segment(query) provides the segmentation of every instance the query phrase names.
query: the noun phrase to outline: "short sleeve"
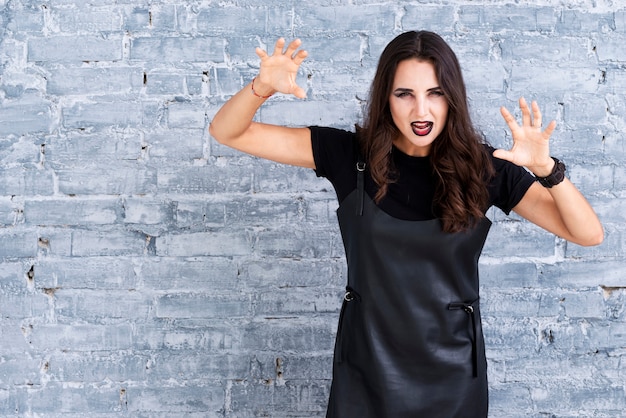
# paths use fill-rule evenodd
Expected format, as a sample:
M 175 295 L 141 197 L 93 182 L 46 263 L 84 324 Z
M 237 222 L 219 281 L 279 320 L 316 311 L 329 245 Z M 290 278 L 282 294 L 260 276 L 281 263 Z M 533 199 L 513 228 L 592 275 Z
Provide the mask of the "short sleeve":
M 492 154 L 494 149 L 490 148 L 489 152 L 492 157 L 493 164 L 496 173 L 489 187 L 489 191 L 492 204 L 500 209 L 508 215 L 512 210 L 522 199 L 530 187 L 535 181 L 535 177 L 522 167 L 516 165 L 508 161 L 494 157 Z
M 340 202 L 354 189 L 356 177 L 353 168 L 356 154 L 355 151 L 357 146 L 356 139 L 356 135 L 352 132 L 334 128 L 326 127 L 310 126 L 311 134 L 312 148 L 315 166 L 315 171 L 318 177 L 325 177 L 331 182 L 337 193 L 338 198 Z

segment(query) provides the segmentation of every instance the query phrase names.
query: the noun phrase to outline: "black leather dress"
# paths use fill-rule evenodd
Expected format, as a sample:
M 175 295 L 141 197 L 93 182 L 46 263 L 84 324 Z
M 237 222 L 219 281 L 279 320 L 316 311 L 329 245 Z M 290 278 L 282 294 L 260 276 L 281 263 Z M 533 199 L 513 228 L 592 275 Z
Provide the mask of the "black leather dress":
M 327 418 L 362 418 L 457 417 L 470 418 L 487 416 L 488 398 L 486 363 L 479 305 L 478 260 L 491 224 L 486 218 L 470 231 L 461 233 L 444 233 L 438 220 L 408 221 L 395 218 L 380 210 L 363 190 L 363 171 L 360 170 L 356 188 L 341 204 L 337 212 L 348 264 L 348 287 L 341 311 L 334 356 L 333 375 Z

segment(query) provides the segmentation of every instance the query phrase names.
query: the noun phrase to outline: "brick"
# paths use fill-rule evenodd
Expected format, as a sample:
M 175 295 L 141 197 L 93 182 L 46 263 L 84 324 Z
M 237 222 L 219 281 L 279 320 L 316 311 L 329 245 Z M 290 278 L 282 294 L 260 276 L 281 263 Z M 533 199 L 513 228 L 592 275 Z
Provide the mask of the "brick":
M 239 417 L 239 413 L 248 414 L 243 416 L 261 416 L 275 410 L 284 411 L 282 416 L 294 416 L 293 413 L 305 413 L 308 417 L 322 416 L 325 412 L 324 404 L 328 402 L 329 386 L 323 383 L 313 383 L 294 381 L 289 381 L 282 385 L 275 385 L 270 382 L 249 383 L 243 382 L 232 387 L 231 404 L 234 411 Z
M 254 35 L 265 32 L 267 24 L 272 21 L 268 17 L 268 12 L 267 8 L 264 4 L 260 7 L 242 7 L 235 5 L 230 5 L 218 8 L 212 7 L 200 9 L 195 16 L 195 28 L 202 33 L 221 35 L 228 34 L 233 34 L 237 36 L 245 35 Z M 245 25 L 240 24 L 245 21 Z M 283 12 L 287 14 L 291 12 Z
M 48 79 L 47 88 L 47 92 L 52 95 L 59 96 L 88 95 L 99 95 L 139 93 L 142 87 L 143 79 L 143 75 L 140 68 L 107 68 L 94 67 L 90 68 L 59 68 L 54 70 Z
M 146 93 L 154 95 L 181 95 L 185 93 L 185 78 L 183 74 L 167 72 L 162 72 L 154 69 L 153 71 L 145 73 L 144 83 L 146 87 Z
M 119 410 L 120 406 L 120 389 L 116 387 L 108 388 L 101 387 L 95 388 L 91 388 L 83 386 L 77 387 L 64 387 L 60 384 L 46 384 L 45 389 L 41 388 L 34 390 L 29 395 L 29 402 L 32 412 L 38 414 L 45 414 L 51 410 L 64 414 L 70 413 L 79 413 L 83 411 L 91 411 L 95 413 L 112 413 Z
M 11 30 L 9 31 L 25 34 L 31 34 L 35 35 L 41 32 L 44 27 L 44 15 L 38 7 L 34 6 L 32 7 L 16 7 L 11 10 L 11 19 L 7 19 L 6 29 Z M 4 1 L 2 5 L 4 6 Z
M 498 45 L 501 51 L 502 60 L 506 62 L 517 62 L 521 61 L 535 64 L 548 63 L 554 63 L 558 64 L 567 63 L 574 63 L 578 66 L 584 65 L 592 68 L 596 68 L 596 63 L 590 52 L 587 39 L 581 38 L 545 37 L 539 39 L 535 36 L 517 36 L 501 40 Z M 539 43 L 542 48 L 536 48 Z
M 236 262 L 227 258 L 213 257 L 174 259 L 162 258 L 142 260 L 136 268 L 136 272 L 144 286 L 149 289 L 160 290 L 197 292 L 209 292 L 215 289 L 230 292 L 240 287 L 239 276 L 239 270 Z
M 206 413 L 210 417 L 217 417 L 218 412 L 223 411 L 224 401 L 224 389 L 222 384 L 213 382 L 199 383 L 190 383 L 181 387 L 160 385 L 160 386 L 147 388 L 141 387 L 134 388 L 129 386 L 128 390 L 128 410 L 131 412 L 158 413 L 163 412 L 174 412 L 178 414 L 196 413 L 199 412 Z
M 475 85 L 480 86 L 481 93 L 489 93 L 493 92 L 497 93 L 501 93 L 505 91 L 505 81 L 507 77 L 507 73 L 504 67 L 499 63 L 490 63 L 480 62 L 465 66 L 464 73 L 465 82 L 469 85 Z
M 502 384 L 491 385 L 489 394 L 490 404 L 489 409 L 491 414 L 495 416 L 505 416 L 513 418 L 521 418 L 533 413 L 532 401 L 527 387 L 523 387 L 519 382 L 507 382 Z
M 501 236 L 504 234 L 508 236 L 511 241 L 503 242 L 496 242 L 496 240 L 488 237 L 483 252 L 485 256 L 493 257 L 514 255 L 518 257 L 550 257 L 554 256 L 554 246 L 555 236 L 534 225 L 526 222 L 500 222 L 495 224 L 491 228 L 490 237 Z M 512 238 L 516 236 L 520 237 L 518 239 Z
M 71 248 L 71 255 L 77 257 L 106 256 L 134 256 L 143 255 L 147 250 L 149 244 L 148 237 L 143 233 L 116 228 L 111 229 L 93 230 L 77 230 L 72 233 Z
M 273 315 L 301 315 L 323 313 L 339 313 L 343 296 L 346 293 L 340 289 L 329 291 L 325 289 L 318 290 L 309 288 L 303 289 L 296 289 L 289 288 L 280 290 L 272 289 L 267 292 L 260 292 L 255 299 L 255 314 L 264 316 Z
M 543 64 L 543 67 L 537 66 L 514 66 L 512 70 L 511 78 L 509 82 L 512 94 L 522 95 L 529 91 L 534 91 L 539 92 L 546 91 L 552 94 L 572 92 L 576 92 L 576 94 L 587 94 L 587 97 L 591 98 L 592 94 L 596 93 L 601 76 L 600 71 L 594 68 L 564 68 L 555 66 L 546 69 L 547 65 Z M 590 117 L 596 122 L 598 114 L 595 110 L 591 115 L 585 115 L 588 121 Z M 574 106 L 573 98 L 567 101 L 566 106 Z M 601 99 L 592 100 L 595 107 Z M 576 102 L 576 106 L 580 105 L 580 102 Z M 585 110 L 591 110 L 587 106 Z M 563 80 L 568 80 L 564 84 Z
M 605 385 L 597 385 L 573 388 L 553 385 L 549 386 L 545 385 L 531 391 L 532 400 L 540 409 L 548 411 L 563 411 L 563 409 L 577 411 L 584 407 L 590 410 L 603 411 L 617 411 L 626 405 L 623 399 L 624 392 L 622 387 L 608 387 Z
M 86 351 L 100 350 L 104 347 L 113 351 L 122 350 L 126 350 L 132 347 L 132 328 L 129 324 L 106 325 L 99 325 L 77 324 L 68 325 L 62 324 L 43 324 L 39 325 L 34 325 L 27 338 L 33 349 L 46 351 L 51 350 Z
M 0 101 L 0 135 L 4 136 L 13 135 L 21 135 L 39 133 L 47 133 L 51 131 L 54 124 L 54 120 L 50 102 L 33 93 L 22 95 L 18 100 L 6 100 Z
M 384 33 L 392 31 L 395 26 L 396 14 L 394 9 L 388 6 L 370 5 L 362 5 L 358 13 L 354 13 L 353 6 L 345 5 L 347 6 L 337 6 L 310 8 L 295 9 L 295 19 L 298 30 L 308 35 L 320 31 L 328 32 L 329 29 L 340 33 L 344 33 L 354 31 L 364 31 L 378 33 Z M 439 13 L 435 12 L 433 17 L 442 17 Z M 426 9 L 423 13 L 427 14 Z
M 180 166 L 176 168 L 164 168 L 159 170 L 157 182 L 159 192 L 168 193 L 203 194 L 243 192 L 251 191 L 252 177 L 248 168 L 239 166 L 232 166 L 226 171 L 222 167 L 210 166 L 200 166 L 190 167 Z
M 601 291 L 600 288 L 585 292 L 581 291 L 567 293 L 562 295 L 563 301 L 564 313 L 570 318 L 582 318 L 605 319 L 607 316 L 607 308 Z
M 511 318 L 520 317 L 520 318 L 531 317 L 550 317 L 557 316 L 561 309 L 560 300 L 562 296 L 558 293 L 552 293 L 547 290 L 516 292 L 511 293 L 500 291 L 494 291 L 488 289 L 482 293 L 481 302 L 481 312 L 485 315 L 504 315 Z
M 17 231 L 5 230 L 0 230 L 0 252 L 0 260 L 27 258 L 35 257 L 37 253 L 38 234 L 34 231 L 27 231 L 21 230 Z
M 183 103 L 179 102 L 175 102 L 168 106 L 168 127 L 175 129 L 179 128 L 192 129 L 203 129 L 207 128 L 207 122 L 204 110 L 195 104 L 187 102 Z
M 114 289 L 137 289 L 140 285 L 140 280 L 137 273 L 139 263 L 117 257 L 99 257 L 56 258 L 48 257 L 38 261 L 34 268 L 36 287 L 41 288 L 84 289 L 97 289 L 101 290 Z
M 92 163 L 86 164 L 82 163 L 66 164 L 55 163 L 59 192 L 68 195 L 92 195 L 111 194 L 115 195 L 122 194 L 146 194 L 156 190 L 157 180 L 156 170 L 140 166 L 132 162 L 125 161 L 118 163 L 117 170 L 112 171 L 110 163 L 96 164 Z
M 130 224 L 153 225 L 170 224 L 174 222 L 175 204 L 169 201 L 154 201 L 150 199 L 142 198 L 129 198 L 123 200 L 124 218 L 124 222 Z
M 108 379 L 115 382 L 130 381 L 140 381 L 146 379 L 149 372 L 150 359 L 146 354 L 134 353 L 129 354 L 122 352 L 115 353 L 107 352 L 103 353 L 63 352 L 55 352 L 48 356 L 46 360 L 47 366 L 46 373 L 50 378 L 60 381 L 92 383 L 98 384 Z
M 41 384 L 41 367 L 42 369 L 41 359 L 37 358 L 29 358 L 22 353 L 18 353 L 11 355 L 7 355 L 8 350 L 5 351 L 3 346 L 3 361 L 0 365 L 0 376 L 2 376 L 2 383 L 1 387 L 8 388 L 11 386 L 26 385 L 37 385 Z M 2 408 L 6 412 L 9 408 Z M 0 399 L 3 398 L 0 394 Z
M 226 209 L 226 203 L 221 201 L 216 198 L 206 202 L 200 202 L 178 201 L 176 207 L 176 225 L 180 228 L 188 228 L 195 229 L 203 227 L 221 227 L 225 226 Z
M 144 115 L 142 107 L 136 103 L 132 102 L 120 103 L 112 102 L 106 103 L 100 102 L 96 104 L 92 103 L 79 103 L 63 109 L 63 127 L 70 129 L 78 129 L 82 130 L 97 129 L 104 129 L 111 126 L 128 127 L 140 126 L 144 119 Z
M 91 291 L 84 289 L 74 290 L 58 289 L 54 293 L 55 312 L 60 321 L 69 321 L 79 316 L 83 322 L 96 324 L 127 319 L 128 312 L 132 312 L 139 317 L 147 317 L 152 308 L 152 297 L 133 290 L 114 290 L 110 289 L 105 293 L 98 290 Z
M 277 193 L 326 192 L 332 190 L 332 186 L 328 180 L 316 177 L 313 170 L 305 168 L 296 168 L 264 161 L 258 160 L 247 170 L 252 172 L 254 176 L 254 191 L 258 193 Z
M 554 9 L 549 7 L 527 7 L 521 6 L 507 5 L 484 8 L 480 6 L 461 6 L 459 10 L 459 22 L 464 25 L 472 28 L 481 27 L 492 32 L 521 31 L 530 31 L 549 32 L 555 29 L 557 19 L 557 15 Z
M 272 318 L 262 321 L 254 322 L 246 325 L 242 343 L 244 348 L 257 350 L 278 350 L 290 352 L 299 352 L 318 351 L 322 346 L 326 350 L 330 350 L 334 343 L 337 314 L 330 317 L 307 318 L 304 323 L 302 319 Z
M 172 31 L 176 31 L 178 27 L 179 17 L 185 9 L 180 8 L 176 5 L 168 4 L 151 4 L 149 8 L 149 13 L 145 13 L 145 10 L 140 13 L 145 14 L 141 17 L 141 21 L 145 21 L 147 16 L 149 28 L 154 31 L 168 33 Z
M 164 381 L 170 380 L 173 375 L 186 381 L 200 380 L 235 379 L 245 379 L 249 377 L 251 360 L 247 355 L 236 355 L 222 354 L 214 355 L 203 353 L 184 351 L 179 352 L 162 352 L 150 359 L 149 366 L 149 373 L 151 378 Z
M 237 93 L 243 86 L 242 77 L 242 73 L 233 69 L 217 68 L 207 74 L 210 85 L 210 91 L 212 95 L 221 96 L 231 96 Z
M 224 43 L 222 39 L 215 37 L 205 37 L 183 38 L 176 37 L 148 38 L 143 37 L 132 40 L 130 57 L 132 61 L 140 61 L 163 62 L 163 60 L 172 63 L 192 63 L 211 62 L 218 63 L 224 61 L 224 52 L 223 54 Z
M 292 224 L 302 221 L 304 209 L 302 200 L 300 198 L 284 199 L 278 199 L 272 196 L 264 197 L 258 195 L 251 198 L 240 199 L 236 198 L 225 204 L 225 224 L 240 224 L 266 226 L 276 224 Z
M 581 34 L 586 34 L 603 32 L 611 26 L 613 26 L 614 17 L 612 13 L 596 13 L 587 11 L 583 12 L 579 10 L 569 10 L 565 9 L 560 12 L 560 15 L 556 25 L 556 30 L 560 35 L 581 36 Z
M 315 258 L 336 256 L 338 249 L 335 241 L 337 234 L 325 229 L 305 228 L 289 227 L 267 229 L 259 232 L 254 243 L 254 252 L 263 256 L 294 258 Z
M 597 53 L 598 59 L 602 62 L 616 62 L 621 63 L 626 61 L 626 53 L 623 47 L 624 43 L 626 40 L 626 36 L 615 36 L 615 37 L 595 43 L 595 50 Z
M 0 167 L 0 195 L 5 196 L 23 196 L 27 194 L 31 194 L 37 196 L 51 196 L 54 192 L 54 173 L 49 170 L 41 170 L 35 167 L 30 166 L 19 166 L 15 167 L 5 168 Z
M 242 350 L 243 328 L 242 324 L 235 321 L 228 325 L 221 321 L 216 321 L 218 325 L 207 325 L 207 319 L 202 319 L 199 323 L 195 322 L 189 326 L 166 327 L 158 323 L 136 327 L 136 334 L 133 344 L 133 348 L 139 350 L 158 350 L 166 352 L 186 350 L 219 352 L 230 351 L 238 351 Z
M 71 198 L 60 200 L 29 200 L 24 203 L 24 223 L 31 225 L 46 225 L 50 226 L 69 225 L 104 225 L 116 223 L 119 216 L 121 216 L 122 208 L 121 202 L 117 199 L 102 199 L 87 201 Z
M 26 355 L 32 348 L 27 338 L 29 331 L 29 326 L 22 318 L 15 320 L 7 318 L 3 318 L 0 322 L 0 336 L 3 342 L 3 355 L 13 359 L 17 362 L 25 360 Z M 18 366 L 18 370 L 11 369 L 11 365 L 6 365 L 5 374 L 3 374 L 2 384 L 0 382 L 0 392 L 7 387 L 6 382 L 11 379 L 16 380 L 21 380 L 20 383 L 24 383 L 24 375 L 19 371 L 23 370 Z M 31 362 L 26 365 L 27 366 L 34 367 Z M 25 366 L 24 372 L 28 369 Z M 8 376 L 15 376 L 10 378 Z
M 192 295 L 186 294 L 169 294 L 158 298 L 156 304 L 156 316 L 159 318 L 224 318 L 245 317 L 250 315 L 252 308 L 251 300 L 246 297 L 224 295 L 205 295 L 196 293 Z
M 181 256 L 185 257 L 198 256 L 246 255 L 250 253 L 252 249 L 252 244 L 250 234 L 244 230 L 229 231 L 209 232 L 200 232 L 177 234 L 169 234 L 159 237 L 157 243 L 157 256 Z
M 94 161 L 109 161 L 138 160 L 142 155 L 142 139 L 140 133 L 131 131 L 114 133 L 73 131 L 60 137 L 52 138 L 46 142 L 46 159 L 55 167 L 59 164 L 67 165 L 72 162 L 78 162 L 85 164 Z
M 80 13 L 73 9 L 69 9 L 55 8 L 53 12 L 60 30 L 67 33 L 87 33 L 110 32 L 120 32 L 122 28 L 122 18 L 119 10 L 112 10 L 109 8 L 104 9 L 90 8 L 81 8 Z
M 120 61 L 122 58 L 122 38 L 119 36 L 112 36 L 106 39 L 90 36 L 56 36 L 45 38 L 30 38 L 28 42 L 28 62 L 69 62 L 75 63 L 86 62 L 107 62 Z
M 344 287 L 346 282 L 345 267 L 345 259 L 305 259 L 281 258 L 274 260 L 258 259 L 245 263 L 241 269 L 242 282 L 251 289 L 256 289 L 265 287 L 274 288 L 286 288 L 319 287 L 325 288 L 329 286 Z M 309 274 L 313 271 L 314 275 Z
M 543 280 L 555 286 L 571 288 L 594 288 L 601 285 L 612 287 L 620 287 L 624 282 L 624 275 L 619 268 L 619 261 L 609 260 L 608 259 L 601 262 L 598 260 L 589 260 L 584 263 L 559 263 L 552 265 L 546 264 L 541 267 L 540 274 Z
M 17 291 L 0 287 L 0 314 L 4 318 L 13 319 L 45 316 L 49 311 L 48 301 L 45 295 L 31 292 Z
M 155 17 L 152 13 L 153 8 L 137 6 L 130 9 L 125 8 L 122 12 L 123 20 L 122 26 L 125 30 L 134 31 L 141 31 L 150 29 L 154 23 Z

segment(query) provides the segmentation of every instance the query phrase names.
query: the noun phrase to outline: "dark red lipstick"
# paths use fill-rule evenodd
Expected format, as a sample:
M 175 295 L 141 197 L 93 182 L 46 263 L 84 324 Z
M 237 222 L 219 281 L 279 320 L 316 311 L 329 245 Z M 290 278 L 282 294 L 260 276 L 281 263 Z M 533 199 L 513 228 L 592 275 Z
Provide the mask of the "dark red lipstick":
M 413 131 L 415 135 L 420 136 L 425 136 L 429 134 L 432 130 L 433 128 L 433 122 L 425 122 L 420 121 L 416 122 L 410 123 Z

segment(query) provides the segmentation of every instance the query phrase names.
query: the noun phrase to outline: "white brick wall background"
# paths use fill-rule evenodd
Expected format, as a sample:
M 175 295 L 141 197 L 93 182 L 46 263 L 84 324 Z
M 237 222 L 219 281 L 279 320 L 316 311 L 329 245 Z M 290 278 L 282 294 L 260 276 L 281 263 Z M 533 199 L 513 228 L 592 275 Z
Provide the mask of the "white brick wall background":
M 597 209 L 607 231 L 604 244 L 588 249 L 565 243 L 514 216 L 489 211 L 494 224 L 481 261 L 483 314 L 489 365 L 492 417 L 623 417 L 626 409 L 626 282 L 625 271 L 626 157 L 626 4 L 621 0 L 483 0 L 316 0 L 304 2 L 268 0 L 0 0 L 0 415 L 30 417 L 323 417 L 329 389 L 332 347 L 345 276 L 343 250 L 334 213 L 337 204 L 329 183 L 308 171 L 261 161 L 215 144 L 206 130 L 219 105 L 256 75 L 255 46 L 272 46 L 277 36 L 300 37 L 311 56 L 302 66 L 299 82 L 309 90 L 306 101 L 276 96 L 258 113 L 261 121 L 298 126 L 316 124 L 350 128 L 358 119 L 379 54 L 386 43 L 403 30 L 435 30 L 451 43 L 463 65 L 475 121 L 493 145 L 504 146 L 510 141 L 498 111 L 500 104 L 513 108 L 519 95 L 538 100 L 547 116 L 558 120 L 552 151 L 567 163 L 569 175 Z

